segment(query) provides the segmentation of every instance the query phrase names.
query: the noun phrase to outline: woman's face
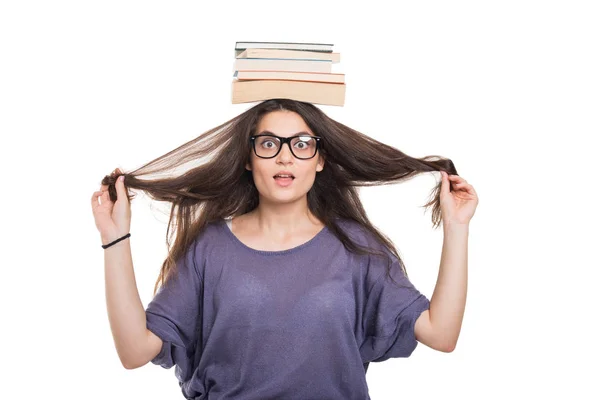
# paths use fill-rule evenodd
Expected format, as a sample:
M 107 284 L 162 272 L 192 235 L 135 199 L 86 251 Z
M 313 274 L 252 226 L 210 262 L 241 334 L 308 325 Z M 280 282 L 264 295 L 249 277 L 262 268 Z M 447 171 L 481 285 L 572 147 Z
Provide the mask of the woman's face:
M 251 150 L 250 164 L 246 164 L 246 169 L 252 171 L 254 183 L 263 200 L 278 202 L 289 202 L 303 198 L 313 185 L 317 172 L 322 171 L 324 164 L 324 159 L 320 154 L 320 150 L 312 159 L 297 159 L 291 152 L 287 144 L 283 144 L 279 153 L 274 158 L 264 159 L 259 157 Z M 264 115 L 259 122 L 255 134 L 271 134 L 282 137 L 288 137 L 303 134 L 315 136 L 299 114 L 289 111 L 273 111 Z M 274 178 L 280 171 L 290 171 L 294 178 L 291 182 Z M 256 142 L 257 151 L 261 145 L 268 148 L 275 146 L 274 141 L 267 141 L 262 143 Z M 300 154 L 300 149 L 305 148 L 305 144 L 301 143 L 294 144 L 290 143 Z

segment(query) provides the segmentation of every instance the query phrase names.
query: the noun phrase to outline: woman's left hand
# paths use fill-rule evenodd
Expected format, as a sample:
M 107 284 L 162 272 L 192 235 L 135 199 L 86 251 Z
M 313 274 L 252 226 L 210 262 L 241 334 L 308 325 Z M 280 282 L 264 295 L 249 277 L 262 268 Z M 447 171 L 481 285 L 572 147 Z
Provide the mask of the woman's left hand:
M 442 183 L 440 196 L 442 219 L 444 225 L 453 224 L 461 224 L 465 225 L 469 223 L 475 212 L 478 202 L 478 197 L 472 185 L 468 184 L 465 179 L 457 175 L 448 175 L 445 171 L 441 171 L 442 177 Z M 451 184 L 452 192 L 450 189 Z

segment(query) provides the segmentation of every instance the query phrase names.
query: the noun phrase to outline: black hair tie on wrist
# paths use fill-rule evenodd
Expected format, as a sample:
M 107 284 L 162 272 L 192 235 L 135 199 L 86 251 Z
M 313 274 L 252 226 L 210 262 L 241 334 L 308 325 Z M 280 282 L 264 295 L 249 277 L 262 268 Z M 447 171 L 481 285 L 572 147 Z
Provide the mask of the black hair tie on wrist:
M 126 238 L 131 236 L 129 232 L 128 234 L 125 235 L 108 244 L 104 245 L 102 245 L 102 248 L 105 249 L 117 243 L 122 240 L 126 239 Z

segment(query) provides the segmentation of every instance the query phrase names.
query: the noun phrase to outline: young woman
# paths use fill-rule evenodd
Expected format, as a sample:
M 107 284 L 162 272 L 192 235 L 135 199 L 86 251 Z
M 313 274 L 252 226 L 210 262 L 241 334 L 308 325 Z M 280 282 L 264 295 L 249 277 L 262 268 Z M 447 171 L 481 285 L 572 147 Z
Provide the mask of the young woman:
M 105 252 L 107 307 L 116 349 L 125 368 L 136 368 L 151 363 L 174 369 L 185 399 L 253 399 L 369 399 L 366 374 L 369 363 L 410 356 L 418 342 L 445 353 L 453 350 L 459 335 L 466 299 L 468 226 L 479 200 L 472 186 L 458 176 L 451 160 L 438 157 L 413 158 L 327 117 L 315 105 L 284 99 L 271 99 L 260 104 L 131 173 L 117 170 L 102 180 L 101 190 L 92 196 L 92 208 Z M 369 222 L 355 187 L 404 181 L 421 172 L 441 171 L 442 179 L 431 202 L 434 227 L 444 224 L 444 241 L 439 277 L 430 301 L 411 284 L 401 259 L 392 242 Z M 132 198 L 126 188 L 146 191 L 154 200 L 172 202 L 171 220 L 178 232 L 154 288 L 154 298 L 144 310 L 136 287 L 129 241 Z M 199 163 L 174 177 L 151 178 L 153 174 L 173 170 L 187 163 Z

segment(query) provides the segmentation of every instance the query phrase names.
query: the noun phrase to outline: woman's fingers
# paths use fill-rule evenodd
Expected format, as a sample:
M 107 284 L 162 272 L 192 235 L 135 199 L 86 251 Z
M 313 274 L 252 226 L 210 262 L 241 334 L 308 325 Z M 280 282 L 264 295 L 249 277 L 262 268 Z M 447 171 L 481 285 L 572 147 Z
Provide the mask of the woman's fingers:
M 453 187 L 458 188 L 467 188 L 472 186 L 464 182 L 454 183 L 454 182 L 452 183 Z
M 462 182 L 460 183 L 452 183 L 453 188 L 459 190 L 457 189 L 463 190 L 471 194 L 475 194 L 476 193 L 472 185 Z
M 99 206 L 98 199 L 104 193 L 101 191 L 98 191 L 94 192 L 91 199 L 92 205 L 92 207 L 94 210 Z
M 466 188 L 467 191 L 470 187 L 472 187 L 465 179 L 457 175 L 448 175 L 449 178 L 451 183 L 452 187 L 457 189 L 460 188 Z
M 458 175 L 448 175 L 449 179 L 453 181 L 461 181 L 466 182 L 466 180 L 465 179 Z
M 457 175 L 452 175 L 448 174 L 448 178 L 450 181 L 451 185 L 453 189 L 461 189 L 467 192 L 472 195 L 477 196 L 477 194 L 473 186 L 470 184 L 463 178 Z
M 127 193 L 124 182 L 124 175 L 123 175 L 118 178 L 116 183 L 115 183 L 118 199 L 127 202 L 129 201 L 127 194 Z
M 93 193 L 91 200 L 93 210 L 95 210 L 100 207 L 103 206 L 109 206 L 111 205 L 111 201 L 109 196 L 108 191 L 97 191 Z

